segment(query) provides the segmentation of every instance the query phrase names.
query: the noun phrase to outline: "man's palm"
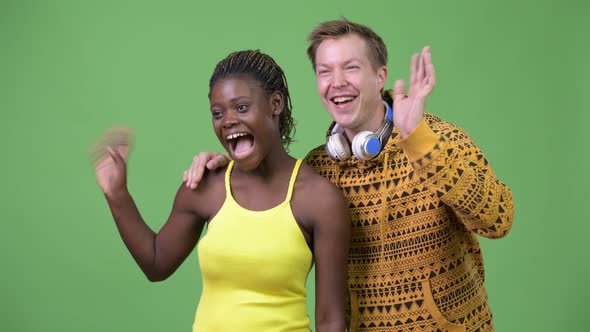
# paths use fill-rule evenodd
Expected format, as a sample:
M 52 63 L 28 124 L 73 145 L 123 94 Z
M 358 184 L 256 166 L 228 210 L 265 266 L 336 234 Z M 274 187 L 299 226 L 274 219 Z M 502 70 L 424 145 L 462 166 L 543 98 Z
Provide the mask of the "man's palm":
M 416 54 L 412 57 L 410 72 L 411 72 L 409 94 L 405 95 L 405 85 L 403 80 L 396 81 L 394 91 L 394 123 L 404 138 L 408 136 L 418 125 L 423 118 L 426 100 L 429 95 L 432 91 L 435 85 L 435 74 L 434 67 L 431 61 L 430 46 L 425 46 L 420 55 Z

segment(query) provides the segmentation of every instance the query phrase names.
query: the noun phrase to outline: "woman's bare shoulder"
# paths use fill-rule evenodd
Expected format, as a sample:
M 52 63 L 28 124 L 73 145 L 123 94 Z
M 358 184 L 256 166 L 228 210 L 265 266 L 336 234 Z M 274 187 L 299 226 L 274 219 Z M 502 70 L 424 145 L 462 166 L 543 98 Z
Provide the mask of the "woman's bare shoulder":
M 318 174 L 309 166 L 305 164 L 302 164 L 300 170 L 297 189 L 299 189 L 301 198 L 306 202 L 306 205 L 318 206 L 319 207 L 323 205 L 328 208 L 342 206 L 344 199 L 341 190 L 327 179 Z
M 209 216 L 214 215 L 221 207 L 225 198 L 225 174 L 228 166 L 214 170 L 207 170 L 198 184 L 197 188 L 193 189 L 187 188 L 186 184 L 184 181 L 178 190 L 175 203 L 193 211 L 207 220 Z

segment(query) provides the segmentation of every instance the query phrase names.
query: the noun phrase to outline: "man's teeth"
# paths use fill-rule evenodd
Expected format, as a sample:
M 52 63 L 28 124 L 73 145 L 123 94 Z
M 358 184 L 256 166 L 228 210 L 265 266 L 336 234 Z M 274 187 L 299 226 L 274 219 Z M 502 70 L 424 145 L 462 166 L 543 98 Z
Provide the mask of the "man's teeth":
M 334 102 L 339 103 L 351 101 L 355 98 L 351 97 L 336 97 L 332 100 L 334 100 Z
M 228 140 L 234 139 L 240 137 L 248 135 L 245 133 L 236 133 L 234 134 L 229 135 L 225 138 Z

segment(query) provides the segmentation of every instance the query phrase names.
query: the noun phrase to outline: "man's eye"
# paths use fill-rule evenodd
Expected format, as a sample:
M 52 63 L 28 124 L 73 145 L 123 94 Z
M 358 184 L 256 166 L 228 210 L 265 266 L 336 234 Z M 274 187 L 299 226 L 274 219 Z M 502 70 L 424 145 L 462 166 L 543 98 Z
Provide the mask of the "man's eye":
M 355 70 L 359 69 L 359 67 L 355 65 L 350 65 L 352 66 L 347 66 L 346 69 L 349 70 Z

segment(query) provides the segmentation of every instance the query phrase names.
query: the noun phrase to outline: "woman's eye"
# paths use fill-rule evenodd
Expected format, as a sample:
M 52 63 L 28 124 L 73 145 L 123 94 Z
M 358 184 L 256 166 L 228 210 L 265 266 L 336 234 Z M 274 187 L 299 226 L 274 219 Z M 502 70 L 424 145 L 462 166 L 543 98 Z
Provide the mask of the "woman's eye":
M 213 112 L 212 110 L 212 115 L 214 119 L 218 119 L 222 117 L 223 116 L 223 112 L 220 110 L 214 110 Z

